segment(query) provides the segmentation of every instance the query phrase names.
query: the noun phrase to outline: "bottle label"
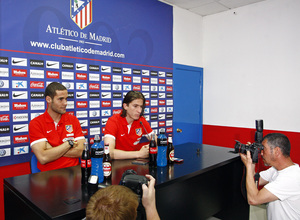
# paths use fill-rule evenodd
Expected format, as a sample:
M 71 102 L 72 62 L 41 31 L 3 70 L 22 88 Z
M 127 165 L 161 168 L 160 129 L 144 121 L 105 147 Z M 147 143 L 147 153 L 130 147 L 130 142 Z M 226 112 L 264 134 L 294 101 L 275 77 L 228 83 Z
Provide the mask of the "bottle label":
M 107 145 L 105 146 L 104 147 L 104 154 L 109 154 L 109 146 Z
M 92 163 L 91 164 L 91 159 L 88 159 L 87 162 L 87 166 L 88 168 L 91 167 Z
M 99 149 L 92 148 L 91 151 L 91 157 L 98 158 L 104 157 L 103 156 L 104 153 L 103 148 L 97 148 Z
M 105 177 L 110 176 L 111 175 L 112 167 L 110 162 L 104 162 L 103 165 L 103 172 Z
M 172 161 L 174 161 L 174 150 L 172 150 L 169 154 L 169 159 Z
M 150 154 L 157 154 L 157 148 L 156 147 L 154 148 L 151 147 L 149 148 Z
M 158 140 L 158 145 L 161 146 L 165 145 L 166 147 L 167 143 L 167 139 L 164 140 L 160 139 L 162 140 Z
M 86 168 L 87 162 L 86 160 L 81 160 L 81 168 Z

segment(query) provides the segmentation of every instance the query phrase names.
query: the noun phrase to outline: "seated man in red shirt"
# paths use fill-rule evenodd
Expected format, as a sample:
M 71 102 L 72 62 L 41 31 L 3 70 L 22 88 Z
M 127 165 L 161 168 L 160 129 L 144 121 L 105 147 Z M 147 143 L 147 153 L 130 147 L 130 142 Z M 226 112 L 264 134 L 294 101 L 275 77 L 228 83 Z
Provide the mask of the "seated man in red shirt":
M 114 159 L 122 159 L 145 158 L 149 158 L 149 142 L 145 143 L 140 142 L 144 134 L 150 141 L 151 136 L 155 135 L 146 119 L 142 116 L 144 112 L 145 104 L 145 100 L 144 96 L 141 92 L 135 91 L 129 91 L 126 95 L 123 101 L 122 106 L 122 110 L 121 114 L 116 114 L 109 118 L 106 124 L 104 135 L 105 143 L 109 143 L 111 157 Z M 147 132 L 150 136 L 149 138 Z
M 41 115 L 35 118 L 30 122 L 29 127 L 30 145 L 34 154 L 35 154 L 38 160 L 38 164 L 37 167 L 42 171 L 57 169 L 67 167 L 74 166 L 79 164 L 79 157 L 81 156 L 84 146 L 85 139 L 79 122 L 75 116 L 67 114 L 66 111 L 68 92 L 65 86 L 56 82 L 52 82 L 47 87 L 45 91 L 45 97 L 47 104 L 47 110 Z M 73 140 L 73 146 L 71 140 Z

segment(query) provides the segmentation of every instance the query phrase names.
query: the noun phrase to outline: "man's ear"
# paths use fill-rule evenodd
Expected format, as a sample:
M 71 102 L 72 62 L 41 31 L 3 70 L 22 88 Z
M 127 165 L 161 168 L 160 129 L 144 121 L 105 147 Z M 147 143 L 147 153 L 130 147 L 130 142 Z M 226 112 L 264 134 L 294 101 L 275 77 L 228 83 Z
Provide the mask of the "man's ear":
M 46 96 L 46 101 L 47 103 L 51 103 L 52 100 L 50 96 Z
M 126 103 L 123 103 L 123 107 L 126 111 L 128 106 Z
M 274 152 L 276 156 L 280 156 L 282 153 L 281 149 L 279 147 L 275 147 L 274 150 Z

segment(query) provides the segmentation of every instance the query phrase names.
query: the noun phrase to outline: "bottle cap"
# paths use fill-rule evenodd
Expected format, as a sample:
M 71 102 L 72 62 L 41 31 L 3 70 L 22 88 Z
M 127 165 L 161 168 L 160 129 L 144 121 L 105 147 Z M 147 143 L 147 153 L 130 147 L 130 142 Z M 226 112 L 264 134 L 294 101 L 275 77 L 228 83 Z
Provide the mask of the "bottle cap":
M 95 141 L 99 141 L 100 143 L 100 139 L 99 135 L 95 135 L 94 139 L 94 143 Z

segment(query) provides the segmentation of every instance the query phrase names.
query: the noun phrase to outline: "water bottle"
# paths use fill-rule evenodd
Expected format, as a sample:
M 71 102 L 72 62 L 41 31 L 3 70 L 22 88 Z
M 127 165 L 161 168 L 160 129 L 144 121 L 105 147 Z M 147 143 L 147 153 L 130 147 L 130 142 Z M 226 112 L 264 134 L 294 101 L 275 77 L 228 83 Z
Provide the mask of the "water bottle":
M 158 152 L 157 155 L 157 166 L 162 167 L 167 166 L 167 138 L 165 134 L 164 129 L 163 131 L 161 128 L 160 133 L 157 139 Z
M 100 143 L 100 140 L 99 135 L 95 135 L 94 142 L 94 143 L 91 147 L 91 156 L 92 166 L 91 175 L 95 175 L 98 176 L 98 183 L 102 183 L 104 179 L 103 170 L 103 154 L 104 152 L 103 147 Z

